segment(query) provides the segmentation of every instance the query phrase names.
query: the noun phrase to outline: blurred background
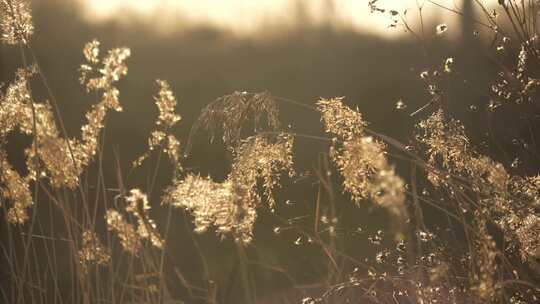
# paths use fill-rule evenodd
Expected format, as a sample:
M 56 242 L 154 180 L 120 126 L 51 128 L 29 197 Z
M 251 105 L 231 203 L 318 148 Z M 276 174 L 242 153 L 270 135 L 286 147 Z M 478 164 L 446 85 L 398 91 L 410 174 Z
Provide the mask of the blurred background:
M 473 138 L 489 141 L 485 133 L 492 125 L 484 110 L 489 101 L 487 86 L 495 77 L 495 66 L 489 56 L 475 49 L 480 45 L 489 45 L 491 37 L 485 36 L 472 20 L 476 13 L 471 1 L 437 0 L 440 5 L 462 12 L 465 18 L 426 1 L 377 1 L 378 6 L 403 12 L 407 9 L 406 21 L 417 34 L 422 32 L 418 4 L 423 2 L 423 42 L 419 41 L 401 26 L 395 27 L 388 13 L 371 12 L 367 0 L 231 0 L 227 1 L 121 0 L 48 0 L 32 2 L 35 30 L 31 45 L 59 105 L 70 136 L 78 136 L 86 112 L 93 102 L 95 96 L 88 96 L 78 82 L 78 69 L 83 59 L 81 50 L 85 43 L 95 38 L 101 41 L 103 50 L 123 46 L 131 48 L 132 56 L 128 61 L 129 73 L 119 84 L 124 112 L 110 114 L 105 133 L 106 179 L 114 189 L 116 183 L 116 167 L 113 149 L 119 157 L 127 187 L 148 190 L 156 159 L 152 158 L 139 171 L 127 176 L 130 163 L 145 151 L 147 138 L 158 114 L 152 98 L 158 90 L 155 79 L 168 80 L 179 101 L 178 111 L 183 118 L 175 132 L 184 144 L 191 126 L 204 106 L 218 97 L 237 91 L 257 92 L 267 90 L 275 95 L 313 106 L 319 97 L 345 96 L 347 105 L 360 110 L 373 129 L 406 143 L 411 139 L 414 123 L 430 111 L 413 118 L 408 115 L 430 100 L 419 74 L 424 70 L 443 69 L 445 58 L 455 58 L 455 73 L 448 82 L 449 108 L 471 131 Z M 263 264 L 283 267 L 294 277 L 297 285 L 308 285 L 325 276 L 326 265 L 321 265 L 321 252 L 306 245 L 294 245 L 298 235 L 293 232 L 274 233 L 274 228 L 283 225 L 262 210 L 255 231 L 255 241 L 247 255 Z M 286 181 L 291 186 L 277 192 L 278 202 L 277 214 L 284 219 L 305 216 L 312 208 L 318 188 L 313 174 L 320 156 L 328 147 L 325 141 L 297 139 L 295 160 L 298 171 L 312 177 L 298 182 Z M 357 260 L 373 259 L 376 248 L 368 244 L 367 237 L 380 229 L 389 229 L 384 213 L 367 203 L 355 208 L 336 186 L 342 248 Z M 183 271 L 188 279 L 196 281 L 202 269 L 179 210 L 175 210 L 173 223 L 169 232 L 168 269 Z M 192 154 L 184 162 L 185 168 L 220 181 L 229 173 L 230 159 L 220 142 L 211 143 L 202 135 L 195 140 Z M 225 286 L 235 263 L 235 251 L 231 240 L 220 241 L 209 232 L 197 236 L 217 285 Z M 289 103 L 280 105 L 282 124 L 299 133 L 324 136 L 317 112 Z M 258 295 L 263 299 L 290 292 L 291 282 L 266 268 L 253 266 Z M 16 68 L 21 65 L 18 49 L 4 46 L 0 49 L 0 82 L 10 81 Z M 157 183 L 150 195 L 158 225 L 164 221 L 167 212 L 158 208 L 162 189 L 170 184 L 171 170 L 163 165 L 158 172 Z M 502 116 L 495 119 L 510 134 L 519 134 L 523 130 L 505 122 L 513 118 Z M 36 101 L 48 98 L 42 85 L 35 84 Z M 438 24 L 447 24 L 448 30 L 440 35 L 435 32 Z M 13 151 L 22 151 L 22 140 L 14 143 Z M 184 296 L 181 287 L 170 291 L 180 298 Z M 396 162 L 400 172 L 406 174 L 406 169 Z M 358 228 L 362 228 L 363 234 L 350 234 Z M 407 107 L 395 107 L 400 99 Z M 296 202 L 290 205 L 278 204 L 287 200 Z M 242 291 L 233 289 L 231 299 Z M 13 156 L 13 163 L 24 161 Z

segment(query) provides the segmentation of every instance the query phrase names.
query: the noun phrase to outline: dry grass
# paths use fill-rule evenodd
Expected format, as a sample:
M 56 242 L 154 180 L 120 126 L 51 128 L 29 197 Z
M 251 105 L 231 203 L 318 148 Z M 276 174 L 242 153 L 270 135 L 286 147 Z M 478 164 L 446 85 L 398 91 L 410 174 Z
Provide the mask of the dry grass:
M 133 162 L 133 171 L 148 163 L 152 152 L 167 154 L 174 172 L 169 187 L 161 190 L 162 201 L 151 204 L 145 192 L 125 184 L 122 170 L 118 168 L 116 186 L 106 185 L 101 165 L 104 158 L 102 139 L 107 113 L 122 110 L 117 83 L 128 73 L 129 48 L 114 48 L 103 54 L 98 41 L 91 41 L 82 49 L 85 61 L 80 68 L 80 84 L 97 99 L 87 113 L 80 137 L 68 137 L 53 94 L 49 91 L 49 101 L 35 101 L 29 79 L 37 79 L 47 87 L 47 79 L 35 62 L 31 44 L 33 29 L 29 4 L 24 0 L 0 0 L 2 40 L 8 47 L 19 46 L 23 65 L 13 79 L 0 93 L 0 201 L 7 231 L 0 253 L 7 267 L 0 274 L 7 278 L 0 288 L 0 298 L 6 303 L 214 303 L 230 301 L 234 280 L 240 279 L 241 302 L 252 303 L 269 301 L 257 296 L 251 265 L 285 277 L 291 287 L 269 302 L 338 303 L 537 303 L 540 295 L 540 174 L 523 176 L 488 153 L 480 153 L 462 123 L 448 114 L 442 81 L 457 70 L 453 58 L 440 59 L 441 64 L 419 74 L 428 96 L 426 105 L 410 114 L 418 126 L 411 132 L 416 140 L 410 146 L 371 130 L 360 112 L 348 108 L 344 98 L 320 99 L 314 107 L 303 105 L 306 110 L 319 112 L 327 137 L 323 134 L 299 134 L 282 129 L 279 117 L 279 102 L 299 103 L 263 93 L 236 92 L 219 98 L 203 110 L 184 146 L 171 129 L 182 120 L 175 110 L 177 101 L 168 82 L 159 80 L 155 102 L 160 112 L 148 141 L 148 151 Z M 507 105 L 539 110 L 540 46 L 538 42 L 538 1 L 499 0 L 498 16 L 479 1 L 474 3 L 486 14 L 476 22 L 493 41 L 489 51 L 495 54 L 505 51 L 507 57 L 499 61 L 498 81 L 484 91 L 493 98 L 485 111 L 503 111 Z M 257 237 L 253 227 L 261 212 L 283 224 L 272 229 L 277 236 L 294 230 L 294 246 L 307 245 L 323 254 L 325 274 L 315 285 L 301 285 L 284 266 L 264 264 L 249 254 Z M 294 171 L 294 138 L 308 138 L 328 142 L 328 151 L 320 151 L 320 160 L 311 177 L 317 188 L 314 204 L 305 206 L 307 216 L 283 219 L 277 209 L 296 202 L 279 203 L 274 197 L 276 188 L 296 186 L 281 180 L 300 180 L 307 177 Z M 356 206 L 372 205 L 391 215 L 393 229 L 369 234 L 368 242 L 379 250 L 372 261 L 359 261 L 344 251 L 343 234 L 363 232 L 342 226 L 335 209 L 341 192 Z M 207 130 L 212 141 L 219 135 L 232 160 L 230 172 L 223 181 L 215 181 L 181 165 L 190 152 L 190 141 Z M 188 246 L 196 248 L 203 271 L 198 279 L 187 278 L 174 266 L 174 276 L 165 276 L 165 264 L 170 254 L 171 224 L 179 214 L 172 206 L 186 211 L 191 221 Z M 236 246 L 236 261 L 225 286 L 216 285 L 209 263 L 194 233 L 200 234 L 213 232 Z M 368 2 L 373 13 L 388 14 L 391 27 L 406 29 L 426 47 L 428 35 L 445 35 L 447 24 L 416 30 L 406 22 L 405 13 L 378 6 L 377 0 Z M 24 153 L 27 161 L 24 169 L 12 167 L 5 148 L 14 132 L 32 138 Z M 448 230 L 438 230 L 425 218 L 426 210 L 435 211 L 448 221 Z M 418 4 L 420 17 L 427 2 L 462 15 L 460 11 L 428 0 Z M 152 207 L 168 212 L 165 221 L 153 220 Z M 186 299 L 173 299 L 171 288 L 186 289 Z M 399 163 L 407 167 L 408 176 L 400 176 L 394 166 Z M 91 180 L 86 173 L 93 164 L 97 169 L 97 180 Z M 535 150 L 534 137 L 517 139 Z M 90 182 L 97 194 L 93 205 L 87 189 Z M 395 105 L 399 111 L 407 110 L 402 100 Z M 309 224 L 295 225 L 298 220 Z

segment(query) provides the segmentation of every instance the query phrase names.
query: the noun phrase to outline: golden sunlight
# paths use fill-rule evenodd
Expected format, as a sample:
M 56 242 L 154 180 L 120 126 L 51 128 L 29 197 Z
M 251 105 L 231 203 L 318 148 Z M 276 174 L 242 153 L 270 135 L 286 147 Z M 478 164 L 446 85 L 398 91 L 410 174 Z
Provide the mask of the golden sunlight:
M 199 26 L 206 26 L 228 31 L 241 36 L 258 35 L 263 31 L 267 34 L 273 30 L 293 29 L 299 27 L 325 25 L 367 33 L 378 34 L 387 38 L 400 37 L 405 31 L 398 29 L 388 30 L 393 21 L 389 14 L 371 12 L 367 1 L 349 0 L 261 0 L 257 1 L 243 0 L 216 1 L 210 0 L 182 1 L 172 0 L 78 0 L 81 14 L 89 22 L 98 23 L 108 21 L 115 21 L 127 25 L 133 22 L 142 22 L 161 32 L 180 31 Z M 417 24 L 419 20 L 418 4 L 429 8 L 432 13 L 424 17 L 424 24 L 434 24 L 441 21 L 451 26 L 459 26 L 459 17 L 435 4 L 456 10 L 461 10 L 462 0 L 440 0 L 436 1 L 416 0 L 379 0 L 375 2 L 378 7 L 402 13 L 406 11 L 405 20 L 412 25 Z

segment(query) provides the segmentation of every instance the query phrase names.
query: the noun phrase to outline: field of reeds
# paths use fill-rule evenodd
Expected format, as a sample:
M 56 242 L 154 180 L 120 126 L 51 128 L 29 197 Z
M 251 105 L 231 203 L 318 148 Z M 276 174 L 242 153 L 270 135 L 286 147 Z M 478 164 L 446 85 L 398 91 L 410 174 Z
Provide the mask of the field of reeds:
M 366 1 L 366 11 L 387 16 L 390 30 L 405 30 L 435 64 L 417 72 L 419 89 L 423 91 L 423 106 L 413 109 L 400 99 L 390 111 L 403 112 L 413 124 L 408 141 L 394 138 L 371 127 L 360 108 L 352 108 L 347 97 L 322 98 L 309 102 L 277 96 L 270 92 L 230 91 L 206 104 L 185 137 L 180 137 L 176 128 L 184 123 L 175 89 L 167 79 L 145 84 L 154 88 L 155 114 L 143 118 L 154 122 L 141 155 L 128 160 L 106 140 L 110 121 L 124 112 L 120 83 L 129 76 L 131 50 L 127 47 L 108 46 L 95 39 L 81 46 L 81 63 L 78 71 L 64 71 L 78 77 L 83 97 L 91 101 L 77 134 L 67 128 L 63 111 L 33 48 L 35 29 L 28 0 L 0 0 L 1 47 L 10 49 L 15 56 L 6 60 L 20 64 L 8 83 L 0 84 L 0 303 L 498 303 L 540 303 L 540 37 L 540 1 L 500 0 L 494 9 L 478 1 L 469 1 L 480 14 L 467 22 L 475 26 L 468 39 L 485 41 L 468 50 L 488 58 L 493 72 L 489 85 L 477 86 L 473 79 L 463 79 L 459 57 L 437 57 L 430 44 L 434 37 L 445 35 L 450 25 L 442 23 L 433 28 L 409 23 L 407 16 L 415 14 L 421 19 L 430 13 L 427 4 L 464 18 L 473 18 L 458 7 L 448 7 L 436 1 L 417 1 L 416 11 L 400 11 L 380 5 L 377 0 Z M 320 118 L 321 133 L 306 133 L 297 130 L 281 118 L 282 106 L 295 107 Z M 202 152 L 213 153 L 219 145 L 228 174 L 210 176 L 193 163 L 193 154 Z M 480 137 L 452 114 L 459 108 L 485 117 L 489 131 Z M 471 90 L 483 97 L 481 103 L 460 102 L 451 87 L 462 82 L 469 84 L 459 90 Z M 306 151 L 296 146 L 301 141 L 318 142 L 315 161 L 307 166 L 302 160 Z M 360 212 L 381 225 L 366 224 L 357 217 Z M 131 182 L 138 171 L 145 175 L 147 183 Z M 168 175 L 165 187 L 155 181 L 164 171 Z M 370 252 L 367 258 L 357 251 Z

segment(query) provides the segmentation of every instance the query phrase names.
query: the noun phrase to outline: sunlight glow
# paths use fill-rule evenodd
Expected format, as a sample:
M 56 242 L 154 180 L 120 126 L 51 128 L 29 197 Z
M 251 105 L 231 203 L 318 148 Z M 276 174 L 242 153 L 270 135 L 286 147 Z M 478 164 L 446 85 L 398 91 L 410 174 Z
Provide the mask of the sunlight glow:
M 243 36 L 297 28 L 306 26 L 329 25 L 333 27 L 380 35 L 387 38 L 399 37 L 405 32 L 401 29 L 388 29 L 391 22 L 388 14 L 371 13 L 366 0 L 257 0 L 200 0 L 190 1 L 168 0 L 78 0 L 81 13 L 87 22 L 98 23 L 108 21 L 114 21 L 127 25 L 137 22 L 142 22 L 162 32 L 172 32 L 185 30 L 198 26 L 208 26 Z M 430 9 L 429 18 L 424 20 L 424 24 L 435 24 L 442 21 L 451 26 L 459 24 L 459 17 L 440 8 L 424 0 L 378 0 L 377 5 L 388 10 L 408 11 L 406 18 L 410 24 L 416 24 L 419 19 L 417 3 L 424 3 L 425 10 Z M 462 0 L 438 0 L 437 3 L 460 11 Z

